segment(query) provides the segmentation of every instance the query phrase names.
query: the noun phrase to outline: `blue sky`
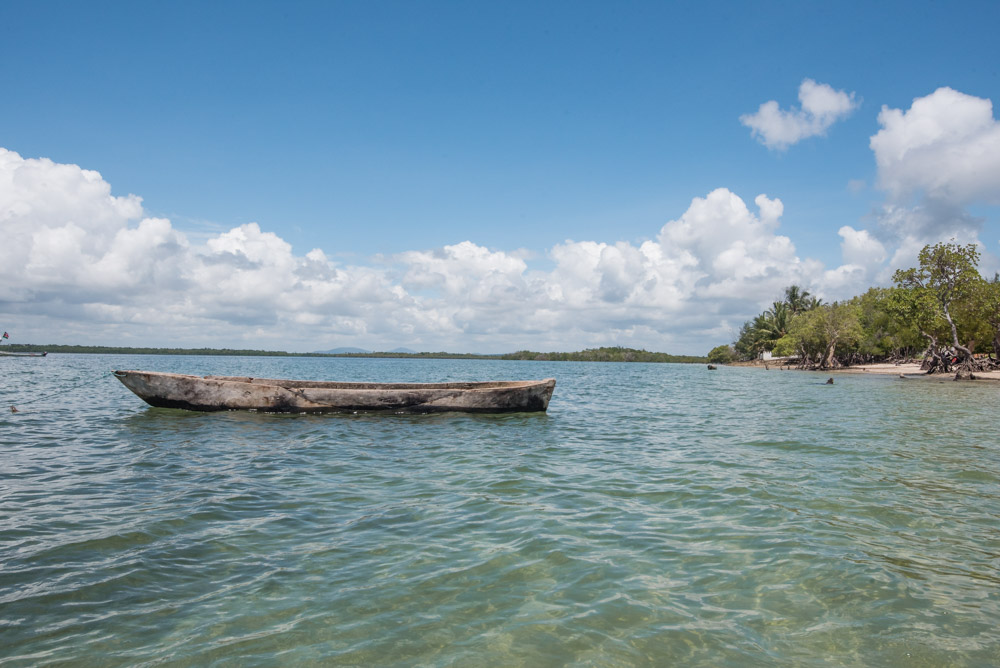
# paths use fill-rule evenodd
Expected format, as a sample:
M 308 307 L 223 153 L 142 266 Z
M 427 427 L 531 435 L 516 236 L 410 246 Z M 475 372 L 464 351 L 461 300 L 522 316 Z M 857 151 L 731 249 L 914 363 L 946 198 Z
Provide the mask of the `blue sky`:
M 945 3 L 382 2 L 56 3 L 0 3 L 0 140 L 11 174 L 22 167 L 90 169 L 121 203 L 114 215 L 72 200 L 79 187 L 61 180 L 67 211 L 41 214 L 44 189 L 0 188 L 0 224 L 23 243 L 5 281 L 22 284 L 0 295 L 0 314 L 23 342 L 224 345 L 306 350 L 338 346 L 499 351 L 618 344 L 689 354 L 730 339 L 735 327 L 780 294 L 781 283 L 794 280 L 831 299 L 883 280 L 921 242 L 950 237 L 981 242 L 989 264 L 998 251 L 1000 183 L 972 174 L 969 187 L 949 183 L 945 217 L 927 221 L 932 167 L 917 163 L 879 165 L 872 145 L 883 106 L 907 114 L 919 98 L 961 125 L 964 105 L 998 98 L 1000 3 Z M 781 202 L 780 222 L 746 229 L 761 240 L 759 254 L 738 248 L 758 268 L 718 273 L 733 253 L 688 234 L 668 249 L 663 229 L 719 188 L 742 201 L 758 220 L 757 195 Z M 851 102 L 818 133 L 776 148 L 742 121 L 770 101 L 792 116 L 804 108 L 798 94 L 806 80 Z M 941 132 L 940 154 L 994 152 L 995 110 L 987 127 Z M 128 230 L 148 255 L 141 271 L 117 261 Z M 225 258 L 248 272 L 243 286 L 222 287 L 212 268 Z M 250 287 L 281 269 L 288 279 L 255 302 Z M 64 248 L 72 224 L 88 232 L 78 254 Z M 163 298 L 174 317 L 144 312 L 141 302 Z M 699 229 L 723 237 L 733 231 L 715 217 Z M 868 233 L 845 252 L 843 226 Z M 774 236 L 790 239 L 792 253 L 774 251 Z M 898 148 L 913 132 L 900 126 L 891 145 Z M 256 233 L 270 251 L 248 251 Z M 79 222 L 72 211 L 92 210 L 92 221 Z M 944 86 L 962 97 L 931 97 Z M 942 143 L 956 134 L 967 138 L 957 147 Z M 680 251 L 699 247 L 692 265 Z M 156 231 L 142 220 L 167 220 Z

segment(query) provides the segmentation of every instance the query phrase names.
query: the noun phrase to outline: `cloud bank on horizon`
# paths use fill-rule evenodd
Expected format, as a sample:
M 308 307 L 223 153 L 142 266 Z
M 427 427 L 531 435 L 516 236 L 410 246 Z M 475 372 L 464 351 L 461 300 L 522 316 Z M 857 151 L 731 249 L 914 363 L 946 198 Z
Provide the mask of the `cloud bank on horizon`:
M 970 214 L 970 206 L 1000 204 L 1000 129 L 990 102 L 945 87 L 914 101 L 909 110 L 883 108 L 877 117 L 881 129 L 869 140 L 885 197 L 872 229 L 839 228 L 842 263 L 834 268 L 797 255 L 793 239 L 779 233 L 785 210 L 780 197 L 758 194 L 751 205 L 724 186 L 692 198 L 690 206 L 640 244 L 613 239 L 566 241 L 546 250 L 545 268 L 537 268 L 524 251 L 484 248 L 472 239 L 434 249 L 418 249 L 348 265 L 330 258 L 338 249 L 316 249 L 297 257 L 289 242 L 251 222 L 196 243 L 165 218 L 146 216 L 139 195 L 116 196 L 99 172 L 0 149 L 0 312 L 18 323 L 18 340 L 45 343 L 243 347 L 305 351 L 348 345 L 387 350 L 401 345 L 422 350 L 505 352 L 519 349 L 568 350 L 601 345 L 623 345 L 679 353 L 702 354 L 715 345 L 731 341 L 740 325 L 796 283 L 827 300 L 848 298 L 877 283 L 885 284 L 894 268 L 911 265 L 922 245 L 944 239 L 984 244 L 986 270 L 996 266 L 995 240 L 979 241 L 984 221 Z M 834 123 L 859 108 L 855 96 L 806 78 L 798 91 L 802 108 L 784 112 L 772 101 L 740 119 L 766 147 L 784 150 L 807 137 L 823 135 Z

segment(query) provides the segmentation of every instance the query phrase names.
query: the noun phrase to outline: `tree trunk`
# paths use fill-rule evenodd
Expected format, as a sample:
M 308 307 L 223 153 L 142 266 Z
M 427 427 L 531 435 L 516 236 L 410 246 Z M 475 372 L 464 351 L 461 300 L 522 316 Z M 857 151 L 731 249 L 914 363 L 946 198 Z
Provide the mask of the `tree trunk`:
M 929 358 L 922 367 L 928 375 L 939 373 L 947 373 L 949 370 L 947 356 L 942 354 L 939 350 L 935 349 L 931 354 L 930 360 Z
M 835 338 L 829 343 L 821 365 L 821 369 L 826 369 L 831 367 L 833 363 L 834 355 L 837 342 L 837 338 Z
M 923 351 L 922 356 L 921 370 L 925 371 L 929 374 L 934 372 L 940 358 L 937 354 L 938 347 L 936 338 L 921 329 L 920 334 L 929 341 L 927 348 Z
M 960 343 L 957 332 L 957 327 L 951 317 L 948 309 L 947 304 L 943 304 L 943 312 L 951 330 L 952 336 L 952 341 L 954 348 L 962 354 L 962 364 L 972 366 L 974 357 L 971 350 Z
M 975 349 L 975 341 L 973 340 L 967 344 L 966 349 L 971 353 L 961 361 L 960 361 L 956 368 L 956 373 L 955 380 L 975 380 L 974 372 L 981 370 L 980 366 L 971 351 Z

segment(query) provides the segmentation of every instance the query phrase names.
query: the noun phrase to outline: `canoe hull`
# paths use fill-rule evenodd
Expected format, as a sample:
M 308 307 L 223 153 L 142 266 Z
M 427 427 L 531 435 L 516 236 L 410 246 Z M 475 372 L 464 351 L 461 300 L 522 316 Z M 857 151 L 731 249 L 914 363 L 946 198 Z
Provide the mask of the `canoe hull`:
M 251 410 L 260 412 L 307 413 L 376 411 L 423 413 L 453 411 L 490 413 L 546 411 L 555 385 L 555 379 L 536 381 L 504 381 L 473 383 L 350 383 L 215 376 L 200 376 L 144 371 L 115 371 L 115 376 L 136 395 L 152 406 L 200 411 Z
M 12 352 L 0 351 L 0 357 L 45 357 L 47 354 L 47 352 Z

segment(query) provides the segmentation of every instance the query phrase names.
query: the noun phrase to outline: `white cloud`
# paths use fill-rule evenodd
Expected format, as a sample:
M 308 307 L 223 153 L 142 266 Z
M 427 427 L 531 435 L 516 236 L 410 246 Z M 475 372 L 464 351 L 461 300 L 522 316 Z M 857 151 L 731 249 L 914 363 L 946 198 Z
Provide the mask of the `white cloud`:
M 970 213 L 970 207 L 1000 205 L 1000 123 L 993 116 L 991 100 L 971 96 L 946 87 L 914 100 L 908 111 L 883 107 L 878 117 L 882 129 L 869 140 L 878 168 L 877 185 L 886 192 L 887 199 L 877 212 L 877 235 L 895 248 L 887 267 L 877 278 L 887 282 L 893 267 L 913 266 L 921 248 L 926 244 L 952 239 L 959 243 L 978 243 L 983 249 L 982 271 L 988 272 L 1000 264 L 990 248 L 978 240 L 987 219 Z
M 786 111 L 779 108 L 778 102 L 773 100 L 761 104 L 757 112 L 740 116 L 741 123 L 751 129 L 754 136 L 770 149 L 783 150 L 806 138 L 822 135 L 836 122 L 846 117 L 860 105 L 853 94 L 835 90 L 827 84 L 820 84 L 807 78 L 800 85 L 798 96 L 801 106 Z
M 523 275 L 527 268 L 525 261 L 501 252 L 493 252 L 467 241 L 458 244 L 446 246 L 439 251 L 412 251 L 400 254 L 395 258 L 408 268 L 402 280 L 408 286 L 418 289 L 436 289 L 449 298 L 462 298 L 477 303 L 493 303 L 499 300 L 518 298 L 526 288 Z
M 888 253 L 882 243 L 866 230 L 857 230 L 850 226 L 842 226 L 837 232 L 842 239 L 841 248 L 843 265 L 824 272 L 821 284 L 828 295 L 844 297 L 860 294 L 879 281 L 879 273 L 883 268 Z
M 841 244 L 843 261 L 847 264 L 869 268 L 878 266 L 886 259 L 885 247 L 866 230 L 856 230 L 849 226 L 843 226 L 837 231 L 843 240 Z
M 883 128 L 869 141 L 879 169 L 878 184 L 897 200 L 903 200 L 918 193 L 930 199 L 962 205 L 977 201 L 1000 205 L 1000 124 L 994 119 L 992 101 L 964 94 L 949 88 L 940 88 L 928 96 L 915 99 L 910 109 L 905 111 L 883 107 L 877 119 Z
M 826 299 L 850 297 L 867 286 L 892 250 L 867 231 L 844 226 L 840 231 L 843 265 L 829 270 L 817 261 L 798 257 L 792 239 L 779 233 L 785 205 L 778 199 L 759 194 L 751 207 L 738 195 L 722 187 L 694 200 L 680 216 L 665 223 L 652 240 L 636 244 L 623 241 L 567 240 L 546 252 L 553 266 L 545 271 L 530 269 L 523 250 L 488 249 L 469 240 L 435 249 L 407 251 L 364 266 L 335 263 L 336 249 L 313 249 L 301 256 L 278 235 L 252 222 L 194 242 L 164 219 L 144 217 L 138 196 L 112 197 L 111 188 L 96 172 L 0 152 L 0 227 L 6 242 L 0 249 L 0 314 L 22 341 L 237 347 L 313 350 L 349 344 L 384 350 L 402 345 L 421 349 L 500 352 L 523 348 L 561 350 L 615 344 L 696 354 L 730 338 L 737 328 L 795 283 Z
M 680 284 L 702 298 L 733 298 L 768 301 L 781 291 L 783 285 L 801 280 L 805 266 L 796 255 L 790 238 L 775 234 L 784 208 L 780 200 L 761 195 L 755 199 L 760 215 L 755 217 L 740 197 L 721 187 L 704 198 L 696 198 L 681 218 L 667 223 L 660 232 L 659 241 L 667 257 L 679 264 L 686 265 Z

